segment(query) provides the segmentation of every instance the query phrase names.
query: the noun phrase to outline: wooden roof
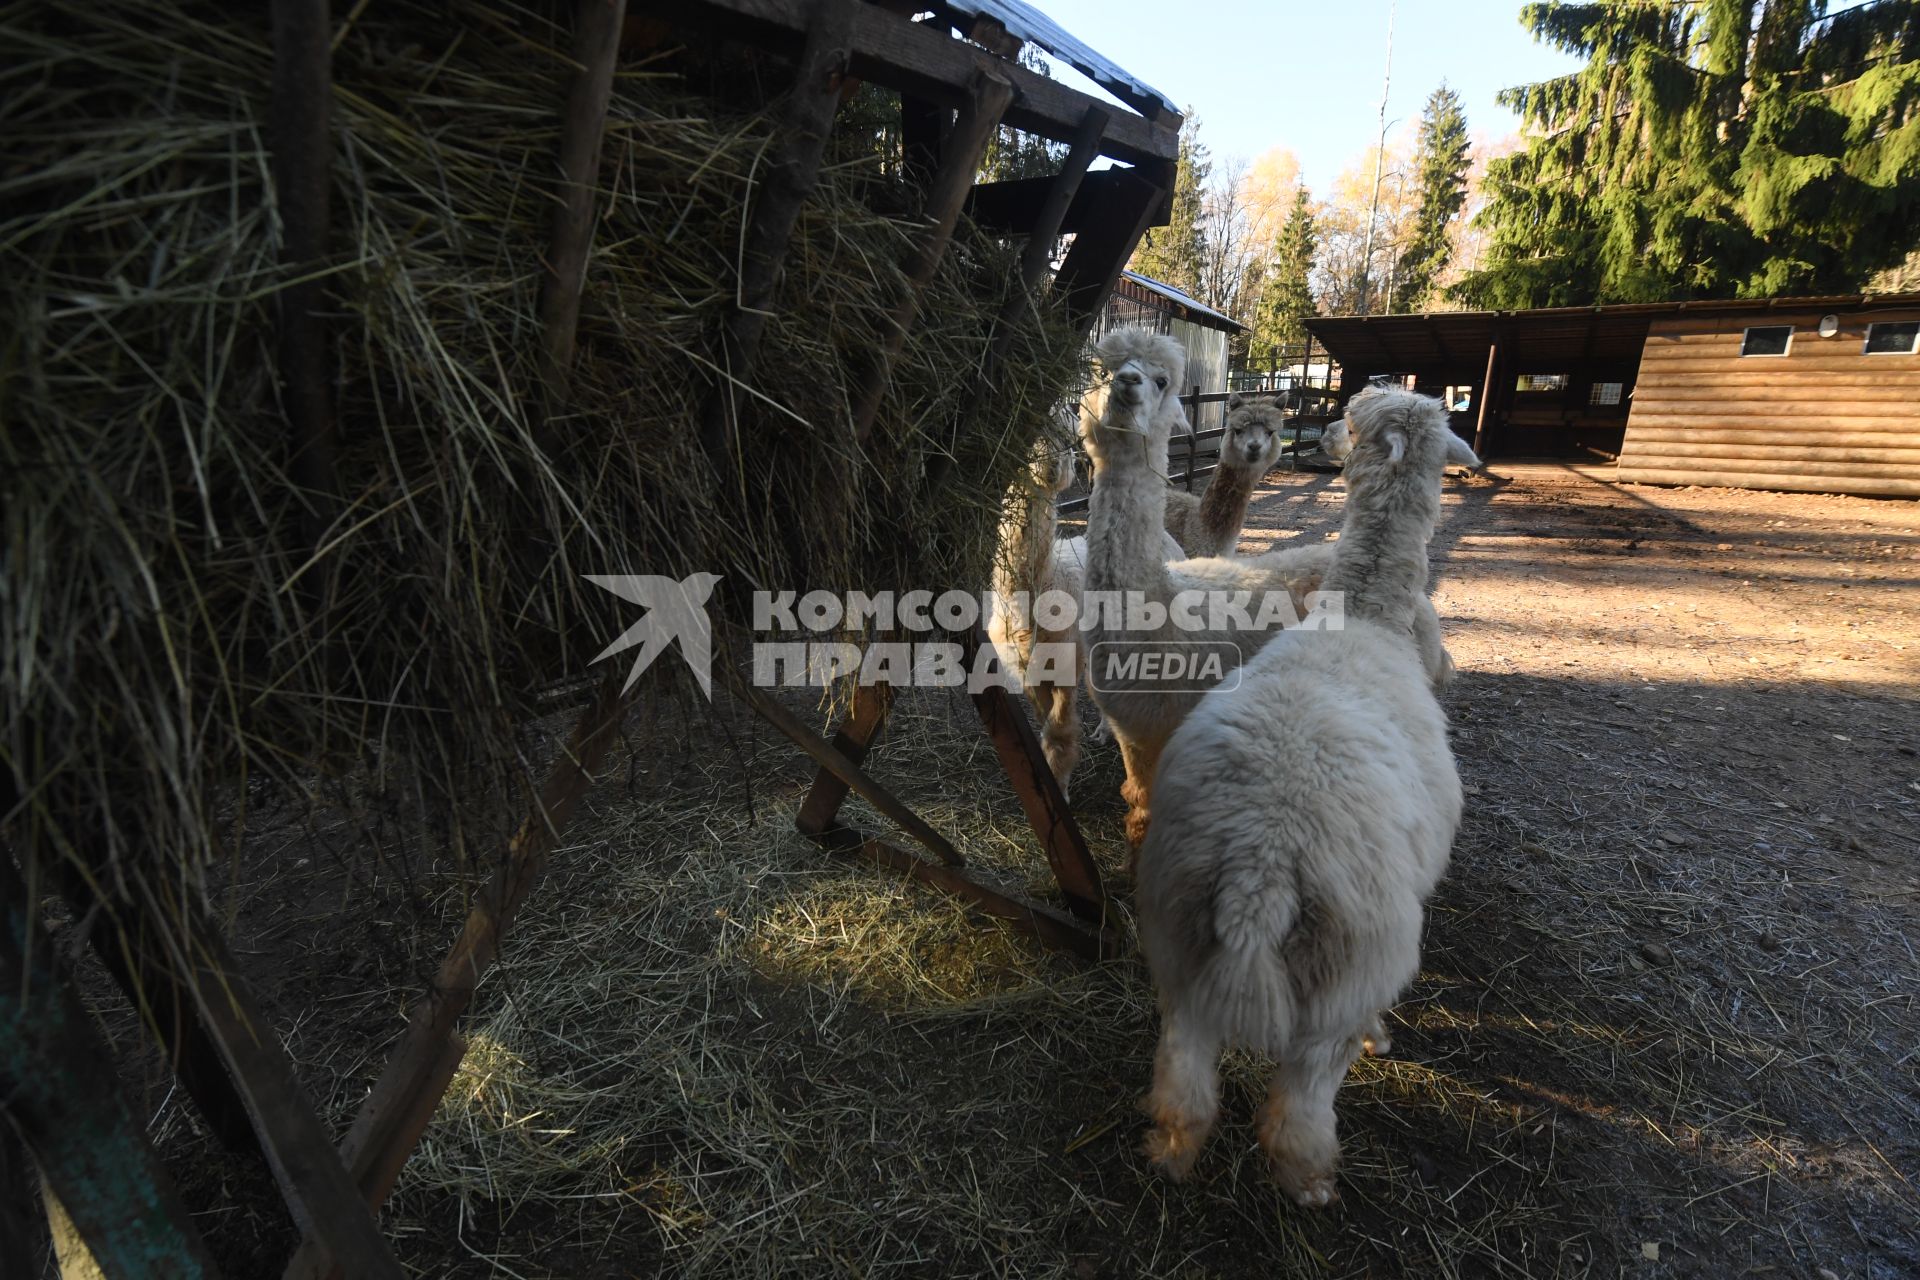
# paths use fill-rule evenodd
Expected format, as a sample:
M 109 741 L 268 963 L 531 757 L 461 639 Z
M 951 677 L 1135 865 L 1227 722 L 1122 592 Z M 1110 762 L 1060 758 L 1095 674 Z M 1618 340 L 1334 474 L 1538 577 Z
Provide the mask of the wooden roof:
M 1364 366 L 1368 372 L 1421 372 L 1459 369 L 1479 374 L 1495 335 L 1502 336 L 1516 371 L 1579 360 L 1637 359 L 1653 320 L 1684 314 L 1718 315 L 1732 313 L 1819 309 L 1841 312 L 1870 307 L 1920 304 L 1920 293 L 1730 300 L 1707 300 L 1580 307 L 1309 318 L 1305 325 L 1340 364 Z

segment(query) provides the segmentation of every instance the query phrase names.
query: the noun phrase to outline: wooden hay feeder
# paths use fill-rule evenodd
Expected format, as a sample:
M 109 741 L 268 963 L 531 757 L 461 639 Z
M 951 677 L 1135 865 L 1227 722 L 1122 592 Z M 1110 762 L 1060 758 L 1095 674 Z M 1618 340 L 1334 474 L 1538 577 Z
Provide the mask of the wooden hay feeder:
M 716 466 L 732 456 L 740 388 L 754 367 L 796 222 L 815 188 L 834 117 L 861 81 L 899 91 L 905 158 L 920 198 L 918 237 L 899 264 L 907 286 L 891 311 L 892 328 L 849 402 L 858 441 L 885 432 L 886 390 L 962 214 L 992 234 L 1025 238 L 1020 289 L 1003 322 L 1046 288 L 1053 245 L 1074 237 L 1050 290 L 1081 334 L 1092 323 L 1143 231 L 1168 212 L 1180 118 L 1162 97 L 1107 64 L 1029 8 L 1009 0 L 936 0 L 931 4 L 826 0 L 579 0 L 574 13 L 573 84 L 560 112 L 559 191 L 540 265 L 538 362 L 549 415 L 564 414 L 574 367 L 610 92 L 624 58 L 642 61 L 690 30 L 756 50 L 790 69 L 786 115 L 740 237 L 733 305 L 713 343 L 713 365 L 726 371 L 693 427 Z M 164 1039 L 181 1082 L 224 1142 L 261 1151 L 304 1238 L 287 1276 L 400 1276 L 375 1217 L 424 1131 L 465 1050 L 455 1027 L 606 755 L 629 707 L 621 669 L 610 672 L 575 723 L 560 759 L 505 848 L 385 1070 L 336 1149 L 214 924 L 177 902 L 174 920 L 85 880 L 58 886 L 80 911 L 103 914 L 90 934 L 103 961 Z M 108 1276 L 203 1276 L 215 1273 L 197 1230 L 119 1094 L 107 1055 L 38 929 L 34 904 L 45 889 L 0 857 L 0 1083 L 5 1108 L 93 1259 Z M 910 875 L 1058 947 L 1095 959 L 1114 947 L 1101 880 L 1016 701 L 996 687 L 975 696 L 982 723 L 1053 869 L 1067 912 L 1016 900 L 969 878 L 954 847 L 859 766 L 887 717 L 888 689 L 862 688 L 841 731 L 829 742 L 721 662 L 720 680 L 821 765 L 798 826 L 828 850 Z M 270 151 L 291 283 L 278 291 L 277 370 L 285 410 L 287 474 L 320 501 L 307 517 L 312 546 L 327 536 L 342 436 L 328 354 L 345 323 L 321 275 L 330 229 L 332 50 L 351 18 L 320 0 L 274 0 Z M 1001 124 L 1070 145 L 1053 175 L 975 186 L 982 155 Z M 849 790 L 865 797 L 934 855 L 932 861 L 848 828 L 837 817 Z M 1030 40 L 1091 76 L 1126 107 L 1097 102 L 1010 60 Z M 0 814 L 20 815 L 33 790 L 0 771 Z M 1006 323 L 991 331 L 979 380 L 989 383 L 1006 352 Z M 948 478 L 937 465 L 924 479 L 933 488 Z M 1125 166 L 1092 171 L 1101 156 Z

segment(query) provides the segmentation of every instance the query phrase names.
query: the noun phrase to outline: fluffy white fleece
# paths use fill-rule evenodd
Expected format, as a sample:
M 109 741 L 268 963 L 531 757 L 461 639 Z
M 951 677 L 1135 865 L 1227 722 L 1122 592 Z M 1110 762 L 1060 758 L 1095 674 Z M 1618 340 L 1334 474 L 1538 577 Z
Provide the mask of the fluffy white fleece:
M 1217 1060 L 1224 1048 L 1240 1046 L 1271 1054 L 1277 1063 L 1258 1133 L 1283 1185 L 1304 1205 L 1322 1205 L 1334 1199 L 1334 1094 L 1363 1041 L 1377 1033 L 1377 1011 L 1393 1002 L 1417 970 L 1424 901 L 1444 871 L 1462 810 L 1461 788 L 1428 671 L 1408 626 L 1425 600 L 1426 545 L 1438 513 L 1441 469 L 1458 451 L 1438 403 L 1399 390 L 1357 396 L 1349 409 L 1352 437 L 1345 525 L 1324 586 L 1346 595 L 1345 630 L 1288 630 L 1275 636 L 1231 678 L 1206 693 L 1165 744 L 1152 793 L 1153 820 L 1138 861 L 1140 936 L 1160 996 L 1162 1031 L 1148 1108 L 1154 1119 L 1148 1154 L 1174 1177 L 1187 1173 L 1217 1113 Z

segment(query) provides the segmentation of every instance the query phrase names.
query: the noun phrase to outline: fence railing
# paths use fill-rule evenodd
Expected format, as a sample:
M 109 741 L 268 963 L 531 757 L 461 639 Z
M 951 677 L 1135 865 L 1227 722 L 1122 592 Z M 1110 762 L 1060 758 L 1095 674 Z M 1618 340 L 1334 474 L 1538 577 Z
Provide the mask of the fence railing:
M 1220 440 L 1225 434 L 1225 427 L 1220 427 L 1191 432 L 1172 441 L 1170 452 L 1170 473 L 1175 456 L 1184 461 L 1182 470 L 1169 476 L 1169 481 L 1192 493 L 1195 481 L 1211 476 L 1218 466 L 1216 449 L 1216 462 L 1197 466 L 1200 445 Z M 1282 456 L 1287 460 L 1289 469 L 1298 470 L 1298 456 L 1304 447 L 1317 444 L 1322 424 L 1306 421 L 1298 413 L 1285 419 L 1285 429 L 1291 436 L 1282 447 Z M 1179 400 L 1192 420 L 1200 406 L 1225 403 L 1235 392 L 1201 392 L 1197 385 Z M 1058 505 L 1058 511 L 1065 515 L 1084 510 L 1090 503 L 1090 495 L 1063 500 Z M 1075 445 L 1080 474 L 1091 476 L 1091 468 L 1083 447 Z

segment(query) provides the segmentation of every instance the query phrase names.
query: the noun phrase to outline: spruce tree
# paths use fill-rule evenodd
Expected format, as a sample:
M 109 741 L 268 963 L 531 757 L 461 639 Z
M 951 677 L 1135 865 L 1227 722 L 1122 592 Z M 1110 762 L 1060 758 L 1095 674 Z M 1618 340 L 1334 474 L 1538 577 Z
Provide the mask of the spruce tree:
M 1419 127 L 1414 164 L 1419 199 L 1412 238 L 1400 260 L 1389 311 L 1408 312 L 1421 305 L 1448 262 L 1451 243 L 1449 231 L 1466 200 L 1470 145 L 1466 120 L 1458 95 L 1443 85 L 1429 97 Z
M 1297 185 L 1291 211 L 1275 241 L 1263 271 L 1259 299 L 1251 321 L 1248 346 L 1250 361 L 1256 368 L 1276 361 L 1284 351 L 1302 346 L 1307 336 L 1304 321 L 1317 311 L 1309 280 L 1317 248 L 1315 227 L 1307 188 Z
M 1129 264 L 1130 269 L 1198 297 L 1202 286 L 1206 255 L 1203 222 L 1205 215 L 1205 190 L 1212 164 L 1206 147 L 1197 140 L 1199 120 L 1189 109 L 1182 129 L 1169 225 L 1149 229 Z
M 1488 167 L 1485 222 L 1490 231 L 1489 264 L 1457 285 L 1455 295 L 1473 305 L 1501 307 L 1851 291 L 1910 248 L 1913 220 L 1920 215 L 1920 6 L 1909 0 L 1876 0 L 1828 14 L 1826 0 L 1613 0 L 1607 3 L 1525 5 L 1520 18 L 1536 38 L 1589 59 L 1583 71 L 1501 95 L 1536 132 L 1523 150 Z

